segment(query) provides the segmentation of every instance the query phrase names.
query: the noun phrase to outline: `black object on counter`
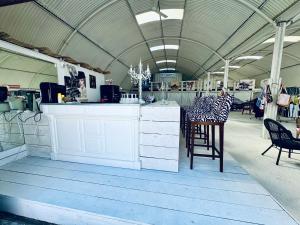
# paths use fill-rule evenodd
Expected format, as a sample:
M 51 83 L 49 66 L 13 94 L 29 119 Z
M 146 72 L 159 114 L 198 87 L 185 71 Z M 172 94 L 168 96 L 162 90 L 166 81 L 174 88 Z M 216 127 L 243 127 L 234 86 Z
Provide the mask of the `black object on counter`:
M 59 85 L 56 83 L 43 82 L 39 84 L 41 85 L 40 86 L 42 98 L 42 103 L 58 103 L 58 97 L 57 99 L 58 93 L 60 93 L 63 95 L 66 95 L 66 87 L 63 85 Z
M 5 87 L 1 86 L 0 89 L 0 102 L 3 102 L 7 100 L 8 95 L 8 91 L 7 87 Z
M 102 85 L 100 86 L 100 90 L 101 102 L 104 103 L 119 103 L 121 97 L 120 88 L 119 86 L 115 85 Z

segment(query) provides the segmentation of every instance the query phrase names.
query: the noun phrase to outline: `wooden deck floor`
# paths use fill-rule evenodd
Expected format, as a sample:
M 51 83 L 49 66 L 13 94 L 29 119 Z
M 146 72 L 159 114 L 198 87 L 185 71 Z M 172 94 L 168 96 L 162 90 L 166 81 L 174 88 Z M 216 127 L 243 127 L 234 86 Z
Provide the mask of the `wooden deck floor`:
M 64 209 L 69 208 L 109 217 L 138 222 L 133 224 L 178 225 L 192 224 L 211 225 L 234 225 L 255 224 L 278 225 L 293 225 L 297 224 L 276 202 L 265 189 L 253 179 L 227 153 L 225 157 L 225 173 L 218 173 L 218 160 L 214 161 L 202 158 L 196 158 L 194 171 L 188 168 L 188 161 L 184 152 L 181 153 L 180 173 L 175 173 L 146 170 L 139 171 L 124 169 L 48 160 L 34 157 L 29 157 L 0 167 L 0 194 L 3 198 L 7 196 L 55 206 Z M 115 221 L 111 224 L 123 224 Z

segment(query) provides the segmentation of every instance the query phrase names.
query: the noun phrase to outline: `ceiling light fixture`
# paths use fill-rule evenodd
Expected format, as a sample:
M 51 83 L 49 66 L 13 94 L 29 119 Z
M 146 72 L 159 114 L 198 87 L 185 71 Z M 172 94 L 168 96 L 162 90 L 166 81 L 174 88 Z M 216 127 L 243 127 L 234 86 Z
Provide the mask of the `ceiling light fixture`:
M 235 59 L 236 60 L 258 60 L 263 58 L 263 56 L 257 56 L 254 55 L 250 56 L 242 56 Z
M 284 38 L 284 42 L 289 42 L 293 43 L 300 42 L 300 36 L 285 36 Z M 272 43 L 276 42 L 275 41 L 275 38 L 270 38 L 263 42 L 263 44 Z
M 140 25 L 151 22 L 160 21 L 160 19 L 165 20 L 181 20 L 183 19 L 184 9 L 165 9 L 159 11 L 167 16 L 168 17 L 161 17 L 158 13 L 154 11 L 150 11 L 146 12 L 136 15 L 136 18 L 139 25 Z
M 162 50 L 166 49 L 177 50 L 179 49 L 179 45 L 162 45 L 158 46 L 155 46 L 150 48 L 150 51 L 154 52 L 152 51 Z
M 210 74 L 224 74 L 224 72 L 220 71 L 215 71 L 217 72 L 213 72 Z
M 233 65 L 234 66 L 229 66 L 229 68 L 233 69 L 237 69 L 241 68 L 241 66 Z M 222 69 L 226 68 L 224 67 L 224 66 L 220 68 Z
M 175 71 L 177 69 L 173 68 L 163 68 L 158 70 L 162 71 Z
M 159 60 L 161 61 L 156 61 L 156 64 L 167 63 L 176 63 L 176 60 Z

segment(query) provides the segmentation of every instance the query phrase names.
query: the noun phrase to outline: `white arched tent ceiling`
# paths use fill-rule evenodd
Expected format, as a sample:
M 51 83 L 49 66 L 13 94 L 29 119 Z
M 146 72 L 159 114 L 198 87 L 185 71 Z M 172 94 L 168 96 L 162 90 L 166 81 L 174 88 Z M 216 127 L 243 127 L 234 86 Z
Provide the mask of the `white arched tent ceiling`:
M 149 63 L 152 71 L 157 72 L 160 67 L 170 67 L 170 65 L 154 63 L 160 59 L 170 59 L 177 60 L 175 67 L 187 77 L 197 78 L 209 71 L 217 70 L 224 65 L 223 59 L 230 58 L 243 54 L 260 54 L 265 56 L 264 60 L 254 61 L 244 61 L 238 62 L 244 67 L 229 74 L 236 79 L 267 76 L 271 67 L 272 44 L 261 44 L 265 39 L 274 36 L 275 20 L 289 20 L 300 12 L 300 2 L 295 0 L 159 0 L 159 9 L 184 9 L 183 20 L 164 20 L 138 25 L 135 15 L 151 9 L 153 5 L 153 0 L 38 0 L 25 3 L 0 8 L 0 30 L 6 32 L 16 39 L 37 46 L 44 46 L 59 54 L 70 56 L 78 61 L 85 61 L 93 66 L 111 70 L 111 76 L 118 84 L 129 85 L 127 71 L 130 64 L 137 64 L 140 57 Z M 283 67 L 289 68 L 300 63 L 298 59 L 300 44 L 285 44 Z M 151 52 L 148 48 L 159 45 L 174 45 L 179 45 L 179 50 L 166 50 Z M 296 22 L 287 30 L 287 35 L 300 35 L 300 23 Z

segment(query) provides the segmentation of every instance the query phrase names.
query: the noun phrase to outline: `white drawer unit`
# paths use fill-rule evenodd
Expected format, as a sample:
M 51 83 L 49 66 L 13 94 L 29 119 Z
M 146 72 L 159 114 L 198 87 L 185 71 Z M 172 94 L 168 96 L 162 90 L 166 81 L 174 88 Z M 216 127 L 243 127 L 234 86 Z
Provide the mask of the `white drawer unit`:
M 140 131 L 141 133 L 150 134 L 158 134 L 175 135 L 179 136 L 180 130 L 178 124 L 178 122 L 164 122 L 146 121 L 141 121 L 140 124 Z
M 180 121 L 180 107 L 176 102 L 172 101 L 171 101 L 164 105 L 160 103 L 162 102 L 158 102 L 142 107 L 141 108 L 141 120 L 144 121 L 160 121 L 165 122 L 169 121 L 178 122 Z
M 179 152 L 180 114 L 180 106 L 175 102 L 169 102 L 168 104 L 164 105 L 159 102 L 152 104 L 142 107 L 141 108 L 140 135 L 140 156 L 141 164 L 142 168 L 178 172 L 179 160 Z
M 178 160 L 157 159 L 155 158 L 154 158 L 140 157 L 141 161 L 141 164 L 142 168 L 148 169 L 159 170 L 175 172 L 178 172 Z
M 140 145 L 140 156 L 143 157 L 159 158 L 163 159 L 176 160 L 178 161 L 179 159 L 179 155 L 178 148 L 159 147 L 150 146 Z
M 179 136 L 173 135 L 155 134 L 147 134 L 141 133 L 140 138 L 140 144 L 143 145 L 153 146 L 162 147 L 177 148 L 179 145 Z

